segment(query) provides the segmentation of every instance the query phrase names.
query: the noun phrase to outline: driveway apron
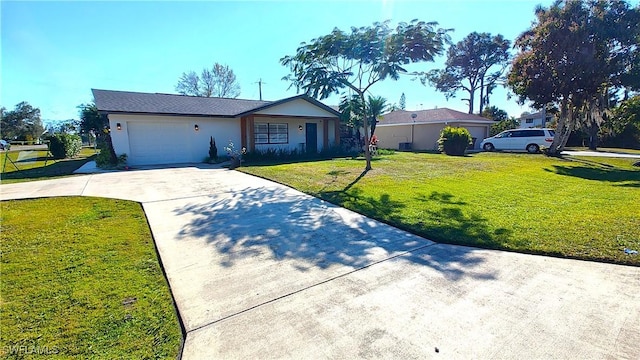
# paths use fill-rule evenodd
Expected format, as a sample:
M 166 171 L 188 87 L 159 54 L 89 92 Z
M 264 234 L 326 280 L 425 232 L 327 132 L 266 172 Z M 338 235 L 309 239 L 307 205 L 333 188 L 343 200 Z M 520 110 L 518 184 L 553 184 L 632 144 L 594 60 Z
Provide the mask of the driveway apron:
M 241 358 L 636 358 L 640 352 L 640 268 L 438 244 L 325 202 L 276 183 L 234 171 L 203 166 L 180 167 L 99 174 L 0 186 L 1 200 L 50 196 L 96 196 L 141 201 L 187 333 L 183 359 Z

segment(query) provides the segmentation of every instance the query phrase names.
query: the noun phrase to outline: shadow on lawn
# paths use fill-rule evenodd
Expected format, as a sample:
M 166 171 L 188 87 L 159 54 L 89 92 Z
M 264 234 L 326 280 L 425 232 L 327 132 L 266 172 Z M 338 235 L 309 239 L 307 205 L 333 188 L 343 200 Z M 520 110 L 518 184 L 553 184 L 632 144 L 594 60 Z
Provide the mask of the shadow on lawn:
M 419 195 L 415 199 L 423 204 L 421 209 L 425 215 L 417 224 L 410 224 L 408 230 L 437 241 L 446 243 L 497 249 L 507 249 L 507 244 L 520 246 L 511 238 L 512 230 L 504 228 L 491 229 L 487 219 L 478 214 L 465 209 L 467 203 L 456 199 L 451 193 L 432 192 L 429 196 Z
M 603 181 L 615 183 L 620 183 L 616 186 L 633 187 L 640 187 L 640 171 L 629 170 L 617 168 L 606 164 L 599 164 L 599 167 L 587 166 L 577 166 L 573 167 L 569 166 L 553 165 L 553 169 L 545 169 L 545 171 L 554 173 L 559 175 L 575 177 L 587 180 Z
M 190 213 L 194 220 L 182 228 L 181 235 L 203 238 L 223 255 L 221 265 L 231 267 L 244 258 L 259 256 L 291 261 L 294 267 L 303 272 L 315 267 L 325 269 L 337 264 L 357 268 L 361 268 L 390 257 L 412 252 L 394 259 L 430 267 L 442 273 L 445 277 L 455 280 L 468 276 L 485 279 L 494 278 L 492 273 L 479 273 L 472 269 L 485 260 L 468 247 L 452 250 L 434 248 L 430 250 L 431 242 L 395 228 L 387 226 L 354 213 L 288 189 L 278 188 L 248 188 L 226 196 L 212 196 L 207 202 L 194 204 L 175 210 L 179 214 Z M 362 195 L 359 190 L 353 188 L 347 192 L 343 191 L 324 193 L 324 197 L 333 201 L 348 201 L 359 204 L 363 213 L 371 212 L 384 219 L 394 219 L 405 205 L 392 199 L 387 193 L 376 199 Z
M 47 166 L 41 166 L 23 170 L 20 167 L 20 162 L 15 162 L 18 166 L 18 170 L 11 164 L 6 164 L 6 172 L 1 174 L 1 179 L 38 179 L 36 178 L 70 175 L 88 161 L 92 160 L 94 156 L 87 158 L 64 160 L 53 160 L 49 159 Z

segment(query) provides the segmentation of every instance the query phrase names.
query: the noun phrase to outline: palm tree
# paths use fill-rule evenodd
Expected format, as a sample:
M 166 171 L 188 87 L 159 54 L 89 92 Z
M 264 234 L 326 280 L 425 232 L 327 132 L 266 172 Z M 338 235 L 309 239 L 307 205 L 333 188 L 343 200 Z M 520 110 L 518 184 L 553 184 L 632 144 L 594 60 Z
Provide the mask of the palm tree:
M 388 106 L 387 101 L 384 97 L 378 96 L 374 96 L 368 95 L 368 101 L 367 110 L 369 118 L 369 124 L 371 124 L 371 137 L 373 137 L 378 120 L 377 119 L 381 117 L 387 110 Z
M 342 114 L 341 121 L 351 127 L 356 129 L 356 134 L 360 148 L 364 145 L 361 140 L 361 134 L 360 129 L 363 125 L 361 114 L 362 114 L 362 106 L 360 98 L 357 94 L 350 96 L 342 96 L 339 108 Z M 370 137 L 373 137 L 378 119 L 389 107 L 385 98 L 380 96 L 374 96 L 368 95 L 366 110 L 368 115 L 367 119 L 370 126 Z

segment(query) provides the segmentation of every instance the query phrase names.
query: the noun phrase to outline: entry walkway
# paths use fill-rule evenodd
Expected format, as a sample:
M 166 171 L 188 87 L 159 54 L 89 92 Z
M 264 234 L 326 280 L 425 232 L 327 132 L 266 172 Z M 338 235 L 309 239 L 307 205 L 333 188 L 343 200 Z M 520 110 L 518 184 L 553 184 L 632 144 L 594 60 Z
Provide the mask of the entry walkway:
M 640 268 L 437 244 L 309 196 L 282 185 L 234 171 L 203 165 L 106 173 L 0 186 L 1 200 L 53 196 L 97 196 L 139 201 L 144 208 L 186 331 L 183 359 L 241 358 L 636 358 L 640 350 Z

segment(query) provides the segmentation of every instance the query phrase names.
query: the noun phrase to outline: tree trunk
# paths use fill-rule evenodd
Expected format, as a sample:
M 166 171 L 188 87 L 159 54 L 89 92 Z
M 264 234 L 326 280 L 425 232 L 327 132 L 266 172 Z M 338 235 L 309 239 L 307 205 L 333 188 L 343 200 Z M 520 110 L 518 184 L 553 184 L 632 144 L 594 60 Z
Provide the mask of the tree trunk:
M 473 114 L 474 102 L 474 94 L 475 90 L 474 89 L 470 89 L 472 90 L 469 90 L 469 95 L 470 93 L 469 100 L 469 108 L 468 112 L 469 114 Z
M 365 100 L 363 91 L 359 93 L 361 100 L 362 104 L 364 135 L 364 147 L 366 163 L 365 171 L 372 170 L 371 163 L 371 155 L 369 149 L 369 138 L 368 131 L 369 133 L 368 119 Z
M 481 79 L 480 88 L 480 100 L 479 111 L 479 115 L 482 115 L 484 103 L 484 75 Z
M 566 143 L 567 139 L 563 139 L 568 125 L 567 123 L 568 109 L 568 101 L 565 96 L 561 102 L 560 109 L 560 114 L 558 117 L 556 132 L 554 139 L 547 152 L 548 156 L 559 156 Z
M 373 137 L 375 133 L 375 131 L 377 124 L 377 119 L 373 118 L 372 117 L 371 124 L 371 137 Z
M 599 129 L 594 120 L 589 128 L 589 137 L 590 135 L 589 142 L 589 146 L 588 146 L 590 150 L 595 151 L 597 150 L 598 138 L 598 133 Z

